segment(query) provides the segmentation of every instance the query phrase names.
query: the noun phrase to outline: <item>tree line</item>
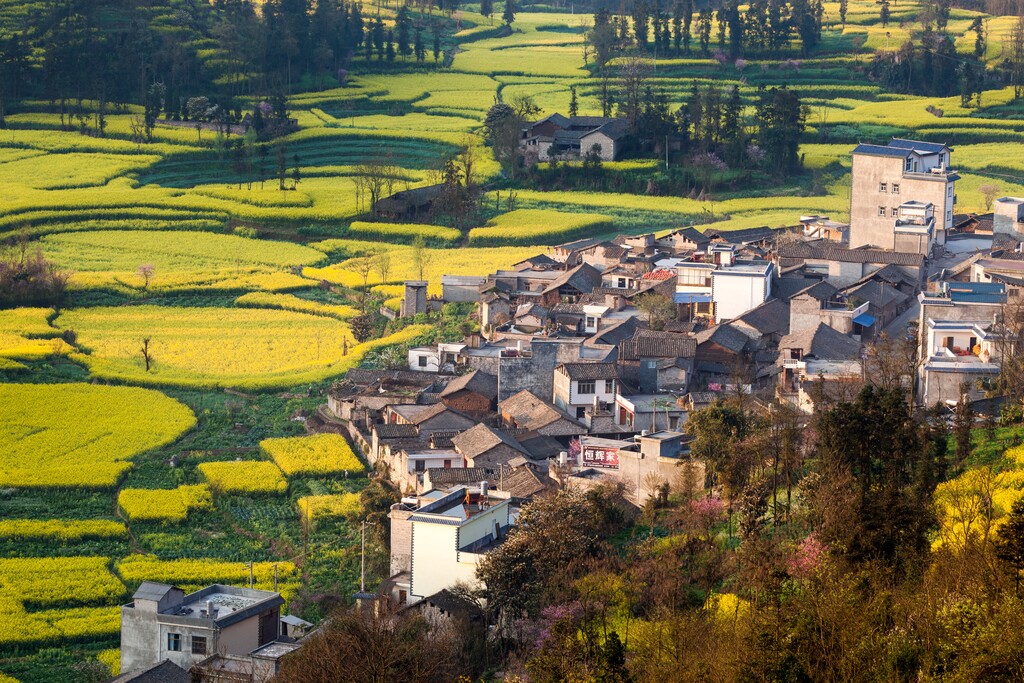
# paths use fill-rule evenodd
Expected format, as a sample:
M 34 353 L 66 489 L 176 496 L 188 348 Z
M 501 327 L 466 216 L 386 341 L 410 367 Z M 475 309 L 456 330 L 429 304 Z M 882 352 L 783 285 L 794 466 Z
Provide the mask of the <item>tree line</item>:
M 187 98 L 201 93 L 229 104 L 234 97 L 288 94 L 301 86 L 307 89 L 345 81 L 356 58 L 381 62 L 425 62 L 431 53 L 435 62 L 441 59 L 445 18 L 432 15 L 434 2 L 425 3 L 429 18 L 401 6 L 392 27 L 386 27 L 380 17 L 365 19 L 361 3 L 342 0 L 272 0 L 260 3 L 245 0 L 216 0 L 212 3 L 165 0 L 44 0 L 31 6 L 18 25 L 0 27 L 0 124 L 9 101 L 29 96 L 47 98 L 64 111 L 70 104 L 92 99 L 102 109 L 111 103 L 143 103 L 153 82 L 166 86 L 165 100 L 178 109 Z

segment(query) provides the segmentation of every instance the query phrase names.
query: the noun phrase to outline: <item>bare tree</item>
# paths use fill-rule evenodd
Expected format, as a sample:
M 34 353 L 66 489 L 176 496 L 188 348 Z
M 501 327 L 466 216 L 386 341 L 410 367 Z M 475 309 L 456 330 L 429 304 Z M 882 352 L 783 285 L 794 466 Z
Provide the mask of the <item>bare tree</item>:
M 151 369 L 153 361 L 151 346 L 151 337 L 143 337 L 140 350 L 144 361 L 147 374 Z
M 647 85 L 648 78 L 653 68 L 653 60 L 637 56 L 630 56 L 623 59 L 619 70 L 621 94 L 619 106 L 621 111 L 629 121 L 631 127 L 635 127 L 642 108 L 643 93 Z
M 354 261 L 349 268 L 361 276 L 362 281 L 361 296 L 361 305 L 362 313 L 366 314 L 366 305 L 368 297 L 368 284 L 370 275 L 373 271 L 375 266 L 374 261 L 370 258 L 365 258 Z
M 433 260 L 433 253 L 429 251 L 426 247 L 425 241 L 422 236 L 418 236 L 413 243 L 411 259 L 413 264 L 414 270 L 417 274 L 417 279 L 424 280 L 426 275 Z
M 391 257 L 389 252 L 385 251 L 382 251 L 375 256 L 373 260 L 376 270 L 380 277 L 381 283 L 386 283 L 390 274 L 391 268 Z
M 400 177 L 400 169 L 396 168 L 391 161 L 389 155 L 383 153 L 357 166 L 355 170 L 356 183 L 358 188 L 368 196 L 370 207 L 372 211 L 379 200 L 393 193 L 395 181 Z
M 979 191 L 982 195 L 984 200 L 985 212 L 991 211 L 996 195 L 1001 191 L 998 185 L 987 183 L 979 186 Z
M 472 188 L 474 184 L 474 171 L 478 153 L 475 135 L 468 134 L 463 138 L 462 147 L 457 159 L 463 178 L 466 189 Z

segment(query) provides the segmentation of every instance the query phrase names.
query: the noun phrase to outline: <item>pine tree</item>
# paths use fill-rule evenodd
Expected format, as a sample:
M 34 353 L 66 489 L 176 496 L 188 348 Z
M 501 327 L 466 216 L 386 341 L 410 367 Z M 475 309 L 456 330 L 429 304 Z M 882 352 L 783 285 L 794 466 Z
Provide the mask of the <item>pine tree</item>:
M 480 13 L 493 23 L 492 19 L 493 9 L 493 0 L 481 0 L 480 7 Z
M 511 26 L 515 19 L 516 8 L 515 5 L 514 0 L 505 0 L 504 11 L 503 10 L 502 20 L 506 26 Z
M 426 51 L 423 36 L 423 32 L 422 27 L 418 26 L 415 28 L 414 41 L 414 52 L 416 61 L 420 63 L 425 62 Z
M 881 0 L 880 5 L 880 20 L 883 28 L 887 27 L 890 17 L 890 4 L 889 0 Z
M 574 117 L 578 115 L 578 102 L 577 91 L 575 86 L 570 86 L 570 100 L 568 112 L 570 117 Z

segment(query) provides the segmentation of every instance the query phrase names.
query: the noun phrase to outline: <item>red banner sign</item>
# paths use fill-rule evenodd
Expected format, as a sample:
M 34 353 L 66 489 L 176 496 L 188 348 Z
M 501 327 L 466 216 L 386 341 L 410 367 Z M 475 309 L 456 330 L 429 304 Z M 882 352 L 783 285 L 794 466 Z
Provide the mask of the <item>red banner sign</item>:
M 619 457 L 617 448 L 609 448 L 587 445 L 583 445 L 583 467 L 596 467 L 618 469 L 619 465 Z

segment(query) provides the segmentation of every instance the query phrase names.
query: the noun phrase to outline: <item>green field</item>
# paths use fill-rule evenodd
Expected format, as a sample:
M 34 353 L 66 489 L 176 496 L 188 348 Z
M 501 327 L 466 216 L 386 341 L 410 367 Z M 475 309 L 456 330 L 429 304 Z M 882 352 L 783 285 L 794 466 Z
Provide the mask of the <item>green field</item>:
M 729 176 L 706 195 L 661 190 L 690 171 L 685 158 L 627 159 L 602 165 L 603 186 L 538 189 L 529 175 L 507 178 L 483 137 L 484 116 L 495 101 L 530 96 L 543 114 L 566 112 L 575 87 L 581 114 L 600 115 L 602 80 L 583 41 L 593 17 L 579 12 L 520 11 L 508 35 L 470 7 L 442 20 L 451 24 L 438 65 L 399 60 L 385 66 L 356 54 L 347 82 L 296 83 L 287 105 L 299 128 L 240 159 L 212 131 L 158 122 L 151 143 L 132 140 L 140 105 L 109 110 L 103 138 L 64 128 L 54 103 L 35 99 L 10 105 L 0 136 L 0 238 L 5 258 L 38 252 L 70 276 L 60 310 L 46 305 L 0 311 L 0 624 L 0 672 L 24 683 L 71 678 L 82 660 L 116 661 L 118 607 L 142 580 L 171 581 L 190 589 L 212 581 L 246 583 L 246 562 L 256 562 L 257 585 L 270 587 L 276 564 L 286 597 L 310 619 L 324 616 L 319 596 L 351 594 L 358 580 L 358 521 L 372 512 L 359 496 L 368 485 L 360 458 L 347 444 L 305 437 L 300 418 L 317 410 L 332 382 L 360 363 L 377 362 L 380 348 L 428 343 L 472 328 L 462 310 L 432 319 L 433 327 L 388 322 L 375 311 L 398 306 L 403 279 L 427 279 L 437 295 L 442 274 L 487 275 L 569 239 L 712 225 L 717 229 L 794 225 L 803 213 L 848 218 L 850 151 L 857 142 L 885 143 L 892 135 L 950 142 L 959 174 L 957 213 L 983 209 L 983 185 L 996 185 L 1000 194 L 1024 195 L 1024 109 L 1007 86 L 983 91 L 979 106 L 963 107 L 959 97 L 938 98 L 886 93 L 867 68 L 875 50 L 896 50 L 908 37 L 919 41 L 921 3 L 900 2 L 883 29 L 875 2 L 854 0 L 842 27 L 837 3 L 825 2 L 826 26 L 819 46 L 804 56 L 797 42 L 769 58 L 738 62 L 699 54 L 659 56 L 649 82 L 676 111 L 695 87 L 739 88 L 744 125 L 752 129 L 757 88 L 786 85 L 798 92 L 808 110 L 800 149 L 805 171 L 780 183 L 767 176 Z M 437 183 L 447 159 L 469 149 L 475 183 L 482 188 L 480 209 L 467 224 L 418 217 L 386 223 L 371 214 L 364 178 L 372 165 L 383 167 L 385 194 Z M 1016 18 L 986 16 L 988 68 L 995 72 Z M 952 10 L 949 26 L 961 55 L 973 51 L 972 11 Z M 201 67 L 218 79 L 229 76 L 225 49 L 210 39 L 203 44 Z M 0 0 L 0 28 L 43 4 Z M 370 341 L 356 341 L 354 320 L 369 311 Z M 387 571 L 379 543 L 370 550 L 372 575 Z M 577 163 L 565 165 L 569 175 L 586 171 Z

